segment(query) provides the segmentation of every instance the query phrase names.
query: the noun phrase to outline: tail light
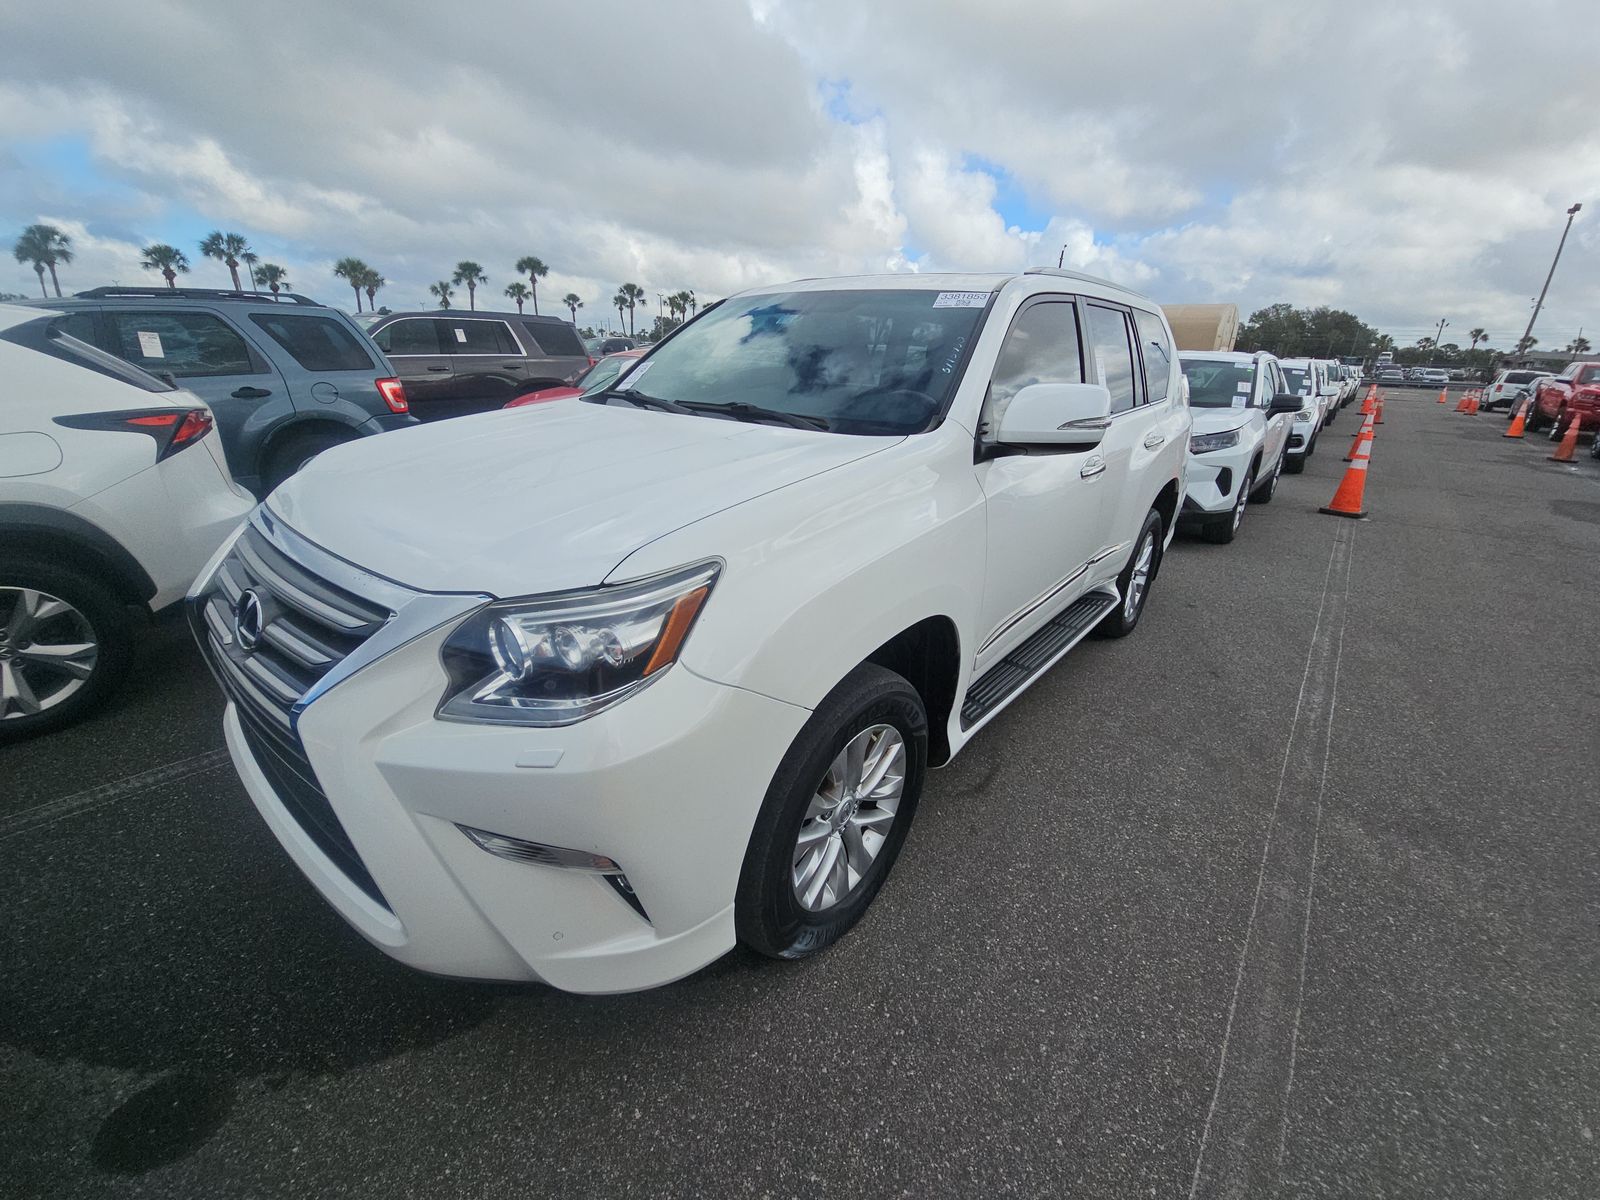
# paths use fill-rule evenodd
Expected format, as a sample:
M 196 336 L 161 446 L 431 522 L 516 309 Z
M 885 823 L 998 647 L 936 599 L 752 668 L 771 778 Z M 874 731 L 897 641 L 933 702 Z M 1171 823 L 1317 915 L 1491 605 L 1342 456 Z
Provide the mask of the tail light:
M 389 409 L 395 414 L 406 414 L 409 410 L 409 405 L 401 381 L 397 378 L 392 377 L 377 380 L 376 385 L 381 396 Z
M 141 433 L 151 437 L 157 444 L 156 461 L 161 461 L 203 438 L 214 426 L 212 414 L 206 409 L 155 409 L 82 414 L 54 418 L 57 424 L 72 428 L 106 431 Z
M 590 368 L 598 364 L 598 358 L 592 355 L 587 355 L 587 363 Z

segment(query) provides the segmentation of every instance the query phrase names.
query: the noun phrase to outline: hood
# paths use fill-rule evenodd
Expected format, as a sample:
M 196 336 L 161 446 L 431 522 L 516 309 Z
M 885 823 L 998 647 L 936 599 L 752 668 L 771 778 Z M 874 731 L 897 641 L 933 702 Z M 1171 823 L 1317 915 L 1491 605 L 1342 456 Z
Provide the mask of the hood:
M 1250 410 L 1225 408 L 1191 407 L 1192 434 L 1197 435 L 1223 432 L 1243 427 L 1249 422 Z
M 901 439 L 842 435 L 574 401 L 563 401 L 459 418 L 363 438 L 327 451 L 273 492 L 267 503 L 289 526 L 331 552 L 417 590 L 485 593 L 506 597 L 597 585 L 621 561 L 646 543 L 722 510 L 886 449 Z

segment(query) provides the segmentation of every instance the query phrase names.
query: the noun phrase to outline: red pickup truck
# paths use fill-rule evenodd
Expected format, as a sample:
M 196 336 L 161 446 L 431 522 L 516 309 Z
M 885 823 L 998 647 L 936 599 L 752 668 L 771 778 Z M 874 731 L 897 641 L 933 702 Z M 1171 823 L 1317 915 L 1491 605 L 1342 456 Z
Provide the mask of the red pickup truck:
M 1553 425 L 1553 436 L 1562 437 L 1570 420 L 1577 419 L 1580 423 L 1580 431 L 1600 431 L 1600 362 L 1572 363 L 1559 375 L 1544 378 L 1536 386 L 1527 424 L 1531 431 Z

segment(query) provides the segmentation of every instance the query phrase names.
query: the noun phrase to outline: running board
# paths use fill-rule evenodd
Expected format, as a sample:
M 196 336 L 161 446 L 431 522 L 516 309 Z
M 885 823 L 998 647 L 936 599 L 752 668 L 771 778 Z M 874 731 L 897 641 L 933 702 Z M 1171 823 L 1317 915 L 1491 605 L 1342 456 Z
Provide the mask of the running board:
M 966 694 L 960 712 L 962 727 L 965 731 L 995 712 L 1086 636 L 1104 616 L 1116 608 L 1121 600 L 1109 591 L 1092 591 L 1075 600 L 973 683 Z

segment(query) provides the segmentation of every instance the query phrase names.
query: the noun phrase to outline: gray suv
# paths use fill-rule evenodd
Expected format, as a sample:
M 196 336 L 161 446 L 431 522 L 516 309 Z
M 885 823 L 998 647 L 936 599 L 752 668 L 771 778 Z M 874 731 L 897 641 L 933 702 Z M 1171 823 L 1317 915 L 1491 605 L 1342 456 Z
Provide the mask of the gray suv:
M 477 311 L 436 310 L 385 314 L 368 326 L 368 335 L 396 365 L 415 414 L 424 421 L 498 409 L 519 395 L 568 382 L 590 366 L 590 358 L 573 324 L 556 317 Z
M 198 289 L 103 288 L 77 293 L 73 299 L 49 301 L 49 306 L 69 313 L 63 327 L 67 333 L 198 394 L 212 410 L 229 469 L 238 483 L 261 497 L 323 449 L 358 437 L 416 424 L 396 372 L 347 314 L 295 294 L 266 295 Z

